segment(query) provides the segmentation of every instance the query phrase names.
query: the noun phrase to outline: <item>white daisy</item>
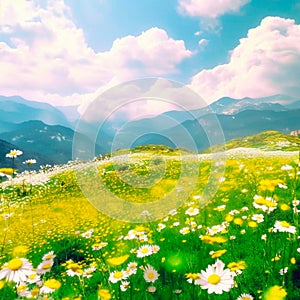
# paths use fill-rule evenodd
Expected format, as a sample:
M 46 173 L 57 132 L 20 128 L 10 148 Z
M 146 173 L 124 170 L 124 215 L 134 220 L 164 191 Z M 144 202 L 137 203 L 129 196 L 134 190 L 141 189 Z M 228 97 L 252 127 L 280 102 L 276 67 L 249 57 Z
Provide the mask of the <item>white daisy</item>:
M 130 282 L 126 281 L 122 281 L 121 285 L 120 286 L 121 291 L 125 292 L 130 286 Z
M 130 275 L 136 274 L 137 272 L 137 268 L 138 264 L 135 262 L 129 262 L 127 266 L 126 272 Z
M 87 239 L 91 238 L 92 235 L 94 231 L 95 230 L 91 229 L 81 234 L 81 236 Z
M 151 246 L 152 248 L 153 254 L 156 254 L 160 249 L 161 248 L 157 245 L 153 245 Z
M 101 243 L 97 243 L 92 245 L 92 250 L 95 251 L 99 250 L 107 246 L 109 244 L 106 242 L 99 242 Z
M 185 214 L 186 214 L 190 216 L 194 216 L 198 214 L 199 214 L 199 209 L 197 208 L 192 207 L 188 208 L 185 212 Z
M 252 220 L 258 222 L 256 223 L 260 223 L 264 222 L 264 215 L 262 214 L 254 214 L 251 218 Z
M 158 226 L 157 231 L 160 232 L 165 228 L 166 228 L 166 225 L 162 223 L 159 223 Z
M 147 256 L 149 256 L 153 254 L 153 249 L 151 245 L 144 245 L 140 247 L 137 251 L 137 257 L 140 258 Z
M 56 256 L 53 251 L 51 251 L 47 253 L 43 256 L 42 260 L 44 261 L 49 260 L 53 260 Z
M 50 271 L 54 263 L 54 261 L 52 260 L 45 260 L 41 262 L 38 266 L 36 270 L 36 273 L 39 274 L 44 274 Z
M 202 289 L 207 289 L 209 294 L 214 293 L 218 294 L 222 294 L 224 292 L 222 291 L 228 292 L 234 285 L 234 279 L 235 273 L 232 272 L 228 269 L 224 269 L 225 265 L 221 260 L 217 259 L 216 263 L 212 265 L 209 265 L 205 271 L 203 271 L 202 269 L 200 279 L 194 284 L 198 284 L 200 285 Z
M 291 225 L 291 224 L 285 221 L 276 221 L 274 225 L 274 227 L 272 231 L 275 232 L 279 231 L 280 232 L 288 232 L 294 234 L 296 233 L 296 227 Z
M 191 232 L 189 227 L 184 227 L 180 229 L 179 232 L 183 235 L 189 234 Z
M 170 210 L 168 214 L 174 216 L 172 215 L 176 215 L 178 213 L 176 209 L 171 209 L 173 210 Z
M 83 277 L 90 278 L 91 278 L 93 273 L 96 271 L 96 267 L 92 266 L 92 267 L 85 269 L 84 269 L 83 273 Z
M 244 294 L 242 294 L 236 299 L 239 300 L 254 300 L 253 296 L 252 295 L 243 293 Z
M 117 271 L 111 272 L 109 277 L 109 281 L 113 283 L 118 283 L 116 282 L 121 281 L 127 279 L 129 276 L 127 272 L 123 270 L 119 271 Z
M 7 158 L 16 158 L 16 157 L 21 155 L 24 153 L 20 150 L 13 149 L 15 150 L 12 150 L 7 154 L 6 155 Z
M 143 276 L 146 282 L 152 282 L 152 283 L 156 281 L 158 279 L 159 275 L 157 271 L 150 265 L 149 264 L 144 268 L 144 272 Z
M 60 288 L 61 284 L 60 282 L 54 279 L 50 279 L 46 281 L 45 280 L 44 284 L 40 290 L 40 293 L 43 294 L 49 294 L 54 292 L 58 289 Z
M 33 266 L 32 265 L 27 259 L 23 258 L 15 258 L 4 264 L 3 268 L 0 272 L 0 280 L 4 279 L 5 277 L 6 281 L 13 281 L 17 283 L 25 282 L 27 281 L 27 277 L 32 273 Z
M 286 267 L 281 269 L 280 268 L 279 274 L 283 276 L 285 274 L 288 272 L 288 267 Z
M 32 272 L 28 277 L 27 282 L 28 283 L 30 284 L 35 283 L 39 283 L 41 279 L 41 278 L 36 272 Z

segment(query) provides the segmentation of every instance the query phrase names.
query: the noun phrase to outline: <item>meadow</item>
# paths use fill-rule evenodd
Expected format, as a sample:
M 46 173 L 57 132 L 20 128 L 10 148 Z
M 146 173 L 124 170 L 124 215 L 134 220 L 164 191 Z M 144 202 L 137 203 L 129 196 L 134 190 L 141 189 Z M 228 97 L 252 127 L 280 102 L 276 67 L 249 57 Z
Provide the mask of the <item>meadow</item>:
M 178 151 L 159 146 L 150 148 L 141 148 L 131 153 L 129 159 L 124 159 L 122 153 L 113 157 L 97 159 L 88 163 L 75 161 L 63 166 L 44 167 L 38 172 L 31 171 L 28 162 L 28 171 L 14 178 L 7 168 L 1 172 L 11 177 L 1 183 L 0 230 L 0 299 L 137 299 L 178 299 L 241 300 L 262 299 L 267 300 L 300 299 L 300 251 L 299 228 L 300 196 L 300 165 L 298 152 L 266 152 L 243 150 L 228 152 L 224 156 L 183 154 Z M 146 209 L 134 216 L 132 209 L 109 206 L 109 199 L 101 199 L 109 208 L 109 214 L 95 208 L 98 204 L 88 200 L 80 183 L 83 179 L 92 196 L 107 195 L 107 190 L 130 205 L 138 204 Z M 148 210 L 148 204 L 160 200 L 157 211 Z M 94 182 L 95 173 L 102 185 Z M 11 159 L 22 159 L 21 155 Z

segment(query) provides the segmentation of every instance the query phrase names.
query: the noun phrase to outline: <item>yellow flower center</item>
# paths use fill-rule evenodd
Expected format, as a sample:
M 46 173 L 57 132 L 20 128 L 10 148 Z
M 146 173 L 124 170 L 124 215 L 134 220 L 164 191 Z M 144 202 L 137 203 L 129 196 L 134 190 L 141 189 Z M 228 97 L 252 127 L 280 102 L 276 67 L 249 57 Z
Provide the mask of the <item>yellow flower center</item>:
M 280 207 L 281 210 L 286 211 L 290 209 L 290 206 L 286 204 L 282 204 Z
M 145 254 L 149 252 L 149 249 L 148 248 L 145 248 L 141 249 L 141 251 L 144 255 Z
M 38 287 L 34 287 L 31 292 L 31 294 L 33 298 L 39 294 L 39 288 Z
M 27 286 L 25 285 L 20 285 L 17 287 L 17 291 L 20 292 L 22 292 L 26 290 Z
M 22 266 L 23 265 L 23 261 L 22 260 L 18 258 L 15 258 L 11 260 L 8 263 L 8 268 L 12 270 L 13 271 L 19 270 Z
M 36 274 L 34 273 L 32 274 L 30 274 L 29 277 L 30 280 L 34 280 L 36 278 Z
M 285 221 L 281 221 L 280 224 L 282 227 L 289 228 L 290 226 L 290 224 L 289 223 Z
M 47 256 L 46 254 L 45 260 L 50 260 L 52 258 L 52 254 L 48 254 Z
M 218 284 L 221 280 L 221 277 L 220 276 L 216 274 L 213 274 L 208 277 L 208 281 L 210 284 L 214 284 L 214 285 Z
M 118 271 L 114 274 L 114 278 L 119 279 L 123 277 L 123 273 L 119 271 Z
M 147 275 L 149 279 L 154 279 L 154 277 L 155 277 L 153 272 L 149 272 Z
M 51 265 L 49 264 L 44 264 L 42 267 L 42 269 L 46 270 L 51 268 Z
M 57 290 L 61 285 L 62 284 L 58 281 L 54 279 L 51 279 L 47 280 L 44 284 L 44 286 L 49 287 L 50 289 L 54 289 Z
M 247 297 L 242 297 L 241 300 L 253 300 L 251 298 L 246 296 Z
M 82 272 L 81 267 L 80 265 L 79 267 L 79 265 L 75 263 L 72 263 L 68 265 L 68 269 L 70 269 L 74 272 L 78 272 L 78 273 Z

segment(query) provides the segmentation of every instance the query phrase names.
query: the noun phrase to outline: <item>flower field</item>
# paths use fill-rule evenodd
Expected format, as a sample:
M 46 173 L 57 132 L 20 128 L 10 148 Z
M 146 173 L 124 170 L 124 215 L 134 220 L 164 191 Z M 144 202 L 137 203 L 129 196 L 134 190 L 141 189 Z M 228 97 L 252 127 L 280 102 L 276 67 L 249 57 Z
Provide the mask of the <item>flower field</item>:
M 164 299 L 196 299 L 245 300 L 258 299 L 273 300 L 288 299 L 293 300 L 300 299 L 300 242 L 299 238 L 300 186 L 300 166 L 298 154 L 294 152 L 273 154 L 238 152 L 226 155 L 225 159 L 207 155 L 187 155 L 184 165 L 187 171 L 182 175 L 182 159 L 177 152 L 166 154 L 155 149 L 142 155 L 136 154 L 132 160 L 118 160 L 118 157 L 93 161 L 88 164 L 75 162 L 59 167 L 44 167 L 39 173 L 31 172 L 28 161 L 28 171 L 14 178 L 6 169 L 9 178 L 1 183 L 0 230 L 0 299 Z M 112 212 L 113 218 L 96 209 L 84 195 L 78 183 L 78 173 L 85 172 L 86 184 L 93 193 L 100 193 L 89 174 L 90 166 L 97 167 L 98 176 L 108 191 L 128 202 L 143 205 L 162 199 L 170 193 L 174 199 L 174 206 L 161 219 L 152 218 L 155 212 L 145 209 L 142 213 L 143 222 L 132 220 L 127 209 Z M 202 197 L 211 179 L 217 181 L 217 187 L 210 199 Z M 21 159 L 20 155 L 11 158 Z

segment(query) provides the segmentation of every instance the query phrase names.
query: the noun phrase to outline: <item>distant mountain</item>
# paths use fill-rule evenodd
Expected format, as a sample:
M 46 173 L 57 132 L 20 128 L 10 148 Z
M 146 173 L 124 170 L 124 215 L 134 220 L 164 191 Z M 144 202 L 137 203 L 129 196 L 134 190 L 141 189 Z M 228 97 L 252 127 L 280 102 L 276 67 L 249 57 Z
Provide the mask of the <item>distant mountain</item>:
M 186 121 L 168 129 L 162 129 L 155 126 L 155 122 L 151 122 L 151 120 L 141 120 L 134 122 L 125 129 L 120 132 L 118 138 L 118 148 L 128 148 L 128 137 L 139 137 L 139 139 L 133 138 L 134 146 L 140 146 L 146 139 L 149 144 L 161 144 L 162 140 L 161 136 L 175 144 L 178 147 L 182 147 L 194 151 L 198 150 L 201 151 L 213 145 L 221 142 L 222 133 L 226 141 L 236 138 L 252 135 L 267 130 L 276 130 L 285 133 L 289 133 L 293 130 L 300 128 L 300 110 L 288 110 L 276 112 L 267 110 L 246 110 L 239 113 L 232 115 L 221 114 L 217 116 L 222 132 L 217 132 L 215 119 L 213 114 L 207 114 L 196 119 Z M 151 135 L 147 134 L 146 131 L 148 124 L 153 124 L 153 127 L 148 127 L 148 131 Z M 164 145 L 171 146 L 169 141 Z M 145 138 L 142 137 L 144 131 Z
M 194 110 L 178 111 L 169 111 L 161 114 L 153 118 L 149 122 L 153 122 L 154 128 L 161 127 L 170 128 L 172 123 L 173 122 L 182 123 L 189 120 L 193 120 L 204 116 L 212 113 L 220 115 L 224 114 L 227 115 L 232 115 L 247 110 L 256 110 L 285 111 L 291 109 L 300 109 L 300 101 L 299 99 L 284 95 L 274 95 L 274 96 L 258 98 L 250 98 L 248 97 L 240 99 L 236 99 L 228 97 L 224 97 L 205 107 L 198 109 Z
M 257 148 L 262 150 L 271 151 L 277 150 L 290 151 L 298 151 L 300 146 L 300 138 L 298 137 L 292 136 L 288 134 L 281 133 L 277 131 L 266 131 L 257 134 L 240 138 L 233 139 L 227 142 L 225 146 L 226 150 L 228 150 L 242 147 L 245 148 Z M 216 145 L 204 151 L 207 152 L 216 152 L 224 150 L 224 146 Z
M 58 109 L 54 107 L 49 104 L 27 100 L 21 97 L 15 96 L 10 97 L 0 96 L 0 118 L 1 122 L 6 122 L 6 126 L 4 123 L 0 124 L 4 127 L 0 127 L 0 132 L 9 131 L 6 129 L 10 129 L 9 124 L 16 124 L 28 121 L 35 120 L 39 120 L 47 124 L 52 125 L 60 125 L 68 127 L 70 126 L 70 123 L 62 112 Z
M 58 125 L 47 125 L 40 121 L 29 121 L 19 124 L 17 124 L 15 129 L 12 131 L 0 134 L 1 139 L 13 144 L 17 147 L 24 149 L 24 154 L 26 151 L 33 152 L 31 151 L 42 154 L 50 160 L 56 164 L 62 164 L 67 162 L 73 158 L 72 151 L 74 136 L 74 132 L 72 129 Z M 77 151 L 84 153 L 86 152 L 89 158 L 95 148 L 96 154 L 103 153 L 103 148 L 94 143 L 85 136 L 81 134 L 77 134 Z
M 29 169 L 27 165 L 23 164 L 23 162 L 29 159 L 36 159 L 37 163 L 30 166 L 30 169 L 34 170 L 38 170 L 39 169 L 41 165 L 45 165 L 48 164 L 52 165 L 55 163 L 50 158 L 38 153 L 34 151 L 30 151 L 26 149 L 26 150 L 13 144 L 7 142 L 3 140 L 0 140 L 0 168 L 11 168 L 12 166 L 12 159 L 10 158 L 6 158 L 6 153 L 7 155 L 10 151 L 15 149 L 23 151 L 23 154 L 14 159 L 14 168 L 21 172 Z
M 200 109 L 188 111 L 169 111 L 151 118 L 146 118 L 134 121 L 129 121 L 124 114 L 117 115 L 113 120 L 109 118 L 102 124 L 98 122 L 90 123 L 82 120 L 78 121 L 79 116 L 76 106 L 61 107 L 56 108 L 48 104 L 26 100 L 20 97 L 6 97 L 0 96 L 0 139 L 4 140 L 26 150 L 40 153 L 55 163 L 64 163 L 75 157 L 90 159 L 92 154 L 106 153 L 124 148 L 130 148 L 146 144 L 161 144 L 171 147 L 179 147 L 188 149 L 192 151 L 200 151 L 220 142 L 216 126 L 212 120 L 218 120 L 222 129 L 220 136 L 224 135 L 225 141 L 251 135 L 267 130 L 276 130 L 286 134 L 300 128 L 300 99 L 282 95 L 274 96 L 254 99 L 250 98 L 236 99 L 226 97 L 222 98 L 208 106 Z M 96 151 L 91 151 L 95 144 Z M 75 140 L 74 155 L 72 152 Z

